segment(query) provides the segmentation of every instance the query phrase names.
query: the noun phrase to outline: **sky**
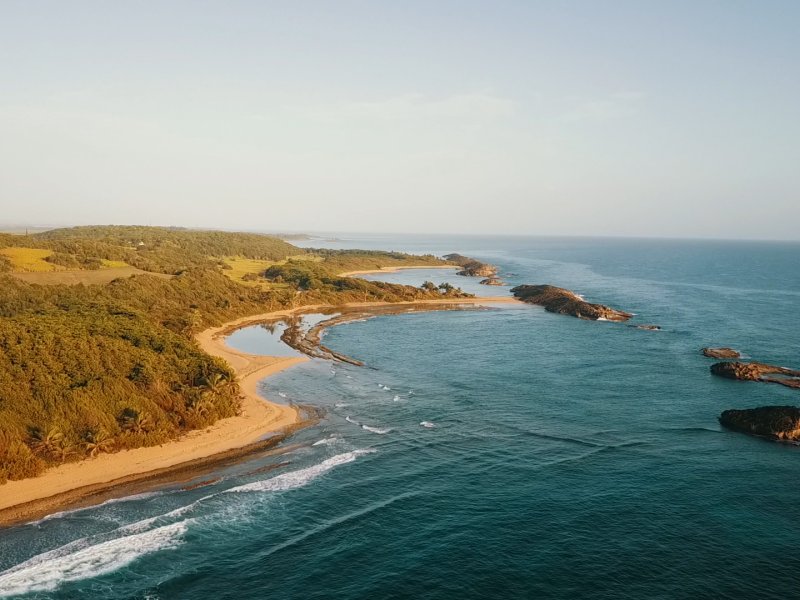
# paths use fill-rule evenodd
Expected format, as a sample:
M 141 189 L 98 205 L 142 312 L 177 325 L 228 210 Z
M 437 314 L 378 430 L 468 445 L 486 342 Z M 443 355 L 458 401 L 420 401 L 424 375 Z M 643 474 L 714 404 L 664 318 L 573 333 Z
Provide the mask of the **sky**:
M 763 0 L 510 2 L 438 1 L 83 1 L 0 0 L 0 221 L 10 225 L 147 224 L 249 230 L 696 237 L 799 240 L 800 231 L 800 2 Z

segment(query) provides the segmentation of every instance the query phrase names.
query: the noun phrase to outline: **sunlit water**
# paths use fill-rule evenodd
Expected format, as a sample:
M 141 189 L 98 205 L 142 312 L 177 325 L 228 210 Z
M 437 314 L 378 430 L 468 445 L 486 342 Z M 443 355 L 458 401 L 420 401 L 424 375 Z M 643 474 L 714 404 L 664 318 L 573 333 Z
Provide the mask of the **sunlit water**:
M 0 595 L 28 594 L 31 598 L 503 598 L 786 598 L 800 595 L 800 505 L 800 449 L 722 430 L 716 420 L 723 408 L 800 403 L 800 392 L 783 387 L 714 379 L 698 349 L 706 345 L 730 345 L 761 361 L 800 367 L 800 245 L 783 244 L 500 238 L 374 238 L 327 244 L 442 253 L 456 251 L 496 263 L 509 283 L 553 283 L 636 314 L 635 322 L 660 324 L 664 331 L 643 331 L 620 324 L 581 321 L 525 305 L 477 311 L 421 313 L 382 317 L 330 329 L 324 343 L 367 363 L 367 369 L 314 360 L 282 373 L 262 384 L 263 393 L 278 401 L 316 404 L 328 411 L 320 425 L 293 435 L 289 454 L 252 460 L 220 471 L 220 482 L 186 492 L 181 485 L 0 531 Z M 451 282 L 488 295 L 507 294 L 507 288 L 486 288 L 438 270 L 381 275 L 381 279 L 418 284 L 426 279 Z M 249 352 L 275 352 L 275 336 L 258 327 L 237 334 L 230 342 Z

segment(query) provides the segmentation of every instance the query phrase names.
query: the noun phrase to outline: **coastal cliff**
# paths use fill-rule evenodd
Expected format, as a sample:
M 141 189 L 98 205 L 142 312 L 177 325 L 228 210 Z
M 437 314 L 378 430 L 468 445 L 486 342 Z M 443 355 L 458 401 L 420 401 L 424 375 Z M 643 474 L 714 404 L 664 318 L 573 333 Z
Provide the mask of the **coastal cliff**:
M 547 311 L 576 317 L 589 320 L 604 320 L 621 322 L 629 319 L 634 315 L 604 305 L 589 303 L 576 294 L 566 289 L 548 285 L 522 285 L 510 289 L 514 296 L 527 303 L 543 306 Z
M 750 409 L 733 409 L 722 412 L 719 418 L 720 424 L 730 429 L 754 435 L 763 436 L 779 440 L 792 441 L 800 440 L 800 408 L 791 406 L 766 406 Z

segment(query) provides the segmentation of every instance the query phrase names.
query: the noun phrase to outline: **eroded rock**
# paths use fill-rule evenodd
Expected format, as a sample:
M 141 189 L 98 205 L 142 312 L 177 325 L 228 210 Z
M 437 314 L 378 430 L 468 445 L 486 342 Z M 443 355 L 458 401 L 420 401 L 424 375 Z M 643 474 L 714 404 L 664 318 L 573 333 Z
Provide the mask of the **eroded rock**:
M 731 361 L 714 363 L 710 368 L 712 374 L 725 378 L 744 381 L 755 381 L 777 383 L 791 388 L 800 389 L 800 371 L 783 367 L 754 362 L 749 363 Z

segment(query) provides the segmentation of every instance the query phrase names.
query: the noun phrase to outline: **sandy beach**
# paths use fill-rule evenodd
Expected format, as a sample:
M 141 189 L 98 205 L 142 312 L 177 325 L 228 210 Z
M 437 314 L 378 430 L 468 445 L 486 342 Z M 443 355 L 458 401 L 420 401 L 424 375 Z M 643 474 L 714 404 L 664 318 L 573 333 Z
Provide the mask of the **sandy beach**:
M 456 270 L 462 268 L 454 265 L 419 265 L 417 266 L 406 266 L 384 267 L 376 269 L 344 272 L 339 274 L 340 276 L 347 277 L 380 273 L 392 273 L 409 269 L 451 269 Z
M 301 416 L 295 407 L 271 402 L 258 394 L 257 385 L 262 379 L 310 359 L 306 357 L 278 357 L 253 355 L 237 351 L 224 343 L 227 335 L 239 328 L 292 315 L 339 307 L 331 305 L 311 305 L 241 318 L 204 331 L 196 336 L 197 342 L 204 351 L 227 361 L 236 373 L 243 397 L 241 415 L 224 419 L 205 429 L 191 432 L 177 440 L 157 446 L 122 451 L 55 467 L 34 478 L 9 482 L 0 487 L 0 525 L 29 520 L 78 503 L 86 504 L 89 497 L 96 497 L 100 491 L 108 491 L 120 485 L 146 480 L 156 473 L 160 475 L 215 456 L 228 456 L 233 452 L 253 445 L 266 436 L 301 426 Z M 479 304 L 516 303 L 515 297 L 496 297 L 446 299 L 395 303 L 381 302 L 353 303 L 343 304 L 340 308 L 365 308 L 394 305 Z

